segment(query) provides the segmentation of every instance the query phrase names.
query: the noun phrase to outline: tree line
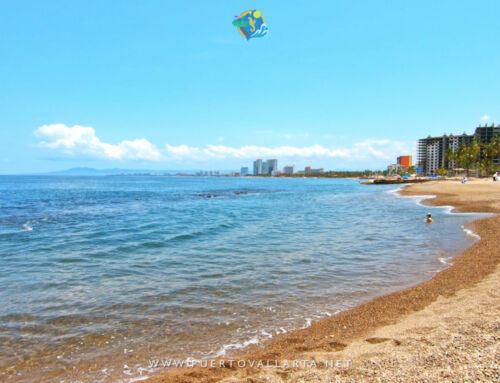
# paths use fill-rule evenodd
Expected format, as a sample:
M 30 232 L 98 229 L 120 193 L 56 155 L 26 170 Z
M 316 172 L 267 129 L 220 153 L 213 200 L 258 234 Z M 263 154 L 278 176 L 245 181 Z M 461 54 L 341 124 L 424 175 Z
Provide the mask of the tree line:
M 455 152 L 451 147 L 446 152 L 446 159 L 448 162 L 455 161 L 457 167 L 465 170 L 467 177 L 469 177 L 472 169 L 476 169 L 481 176 L 488 176 L 498 170 L 499 166 L 494 163 L 494 160 L 499 158 L 500 152 L 500 137 L 496 135 L 489 144 L 484 143 L 478 140 L 475 140 L 468 144 L 461 143 Z M 441 168 L 436 171 L 437 176 L 438 175 L 444 176 L 448 174 L 449 169 Z

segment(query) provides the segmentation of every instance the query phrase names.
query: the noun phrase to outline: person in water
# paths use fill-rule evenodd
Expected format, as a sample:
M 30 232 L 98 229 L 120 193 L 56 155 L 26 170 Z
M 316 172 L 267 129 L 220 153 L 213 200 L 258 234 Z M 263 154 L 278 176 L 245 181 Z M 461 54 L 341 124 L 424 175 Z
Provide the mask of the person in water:
M 430 212 L 428 214 L 427 212 L 426 222 L 428 223 L 432 223 L 433 221 L 433 219 Z

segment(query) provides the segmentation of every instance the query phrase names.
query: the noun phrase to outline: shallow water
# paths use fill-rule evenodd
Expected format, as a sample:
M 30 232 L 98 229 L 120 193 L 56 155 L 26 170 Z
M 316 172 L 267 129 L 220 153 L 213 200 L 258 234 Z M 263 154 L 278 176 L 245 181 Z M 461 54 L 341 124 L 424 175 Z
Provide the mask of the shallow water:
M 474 216 L 449 214 L 445 209 L 424 207 L 390 192 L 395 186 L 361 185 L 352 180 L 318 179 L 299 179 L 163 177 L 75 177 L 2 176 L 0 185 L 0 380 L 15 381 L 86 381 L 125 380 L 139 375 L 152 358 L 214 357 L 293 329 L 307 326 L 310 322 L 346 309 L 378 295 L 404 288 L 429 278 L 448 265 L 452 256 L 473 242 L 473 236 L 465 234 L 461 227 Z M 423 220 L 428 210 L 432 210 L 435 222 L 429 226 Z

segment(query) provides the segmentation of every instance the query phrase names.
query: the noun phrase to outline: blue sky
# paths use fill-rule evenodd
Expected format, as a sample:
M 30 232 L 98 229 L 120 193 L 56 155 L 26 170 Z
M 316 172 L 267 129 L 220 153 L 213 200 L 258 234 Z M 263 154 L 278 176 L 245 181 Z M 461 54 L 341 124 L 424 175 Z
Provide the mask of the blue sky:
M 30 1 L 0 2 L 0 174 L 42 172 L 78 166 L 165 169 L 229 169 L 250 166 L 254 157 L 278 157 L 280 166 L 290 163 L 337 169 L 382 168 L 395 161 L 395 155 L 413 153 L 416 139 L 431 134 L 472 132 L 479 123 L 500 121 L 499 30 L 500 1 L 482 1 L 236 1 Z M 246 42 L 231 24 L 235 16 L 248 9 L 263 10 L 270 35 Z

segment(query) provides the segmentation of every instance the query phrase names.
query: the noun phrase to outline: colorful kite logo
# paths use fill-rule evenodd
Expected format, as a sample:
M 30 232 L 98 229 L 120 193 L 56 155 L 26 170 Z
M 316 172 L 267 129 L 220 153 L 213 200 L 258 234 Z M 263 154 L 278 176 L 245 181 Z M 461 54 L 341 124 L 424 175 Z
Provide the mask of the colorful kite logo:
M 266 26 L 264 18 L 262 14 L 263 11 L 253 10 L 247 10 L 239 16 L 235 16 L 236 18 L 233 22 L 233 24 L 238 30 L 242 36 L 248 40 L 254 38 L 266 36 L 268 33 L 268 27 Z

